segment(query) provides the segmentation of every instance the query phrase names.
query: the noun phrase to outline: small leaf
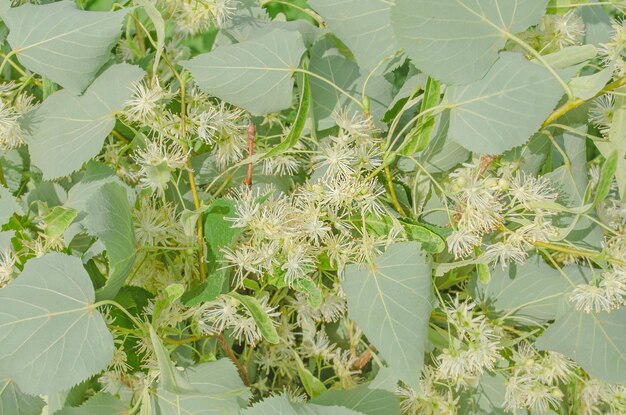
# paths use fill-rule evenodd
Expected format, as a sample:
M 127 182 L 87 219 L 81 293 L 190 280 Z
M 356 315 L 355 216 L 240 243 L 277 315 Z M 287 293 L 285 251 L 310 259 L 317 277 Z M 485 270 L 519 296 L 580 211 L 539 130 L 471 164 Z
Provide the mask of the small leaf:
M 22 392 L 16 384 L 10 379 L 2 379 L 0 382 L 0 415 L 40 415 L 45 404 L 45 403 L 40 397 L 28 395 Z
M 204 213 L 205 217 L 204 227 L 207 231 L 205 233 L 205 239 L 207 246 L 207 268 L 208 276 L 206 281 L 186 293 L 182 298 L 183 303 L 188 306 L 192 306 L 204 301 L 211 301 L 224 292 L 228 270 L 222 267 L 221 262 L 223 258 L 222 249 L 231 246 L 241 231 L 241 229 L 233 227 L 231 222 L 225 219 L 229 217 L 235 217 L 234 201 L 225 199 L 215 199 Z
M 303 363 L 299 355 L 294 352 L 294 358 L 296 362 L 297 369 L 299 377 L 304 387 L 306 392 L 313 398 L 318 396 L 327 390 L 323 383 L 317 378 L 307 369 L 305 368 Z
M 192 393 L 198 392 L 175 366 L 171 360 L 169 352 L 166 348 L 154 329 L 151 325 L 148 325 L 152 345 L 158 362 L 160 386 L 167 391 L 175 394 Z
M 209 53 L 199 55 L 188 61 L 181 62 L 182 66 L 193 74 L 196 82 L 201 89 L 230 103 L 243 108 L 255 115 L 261 115 L 286 109 L 291 105 L 293 82 L 291 75 L 298 66 L 305 49 L 301 35 L 297 32 L 277 29 L 266 35 L 234 45 L 221 47 Z
M 315 282 L 312 279 L 304 277 L 306 278 L 299 278 L 293 283 L 294 287 L 293 288 L 297 291 L 305 294 L 308 302 L 312 307 L 317 308 L 321 305 L 323 299 L 322 292 Z
M 52 238 L 57 238 L 62 236 L 66 229 L 67 229 L 77 216 L 77 211 L 73 209 L 60 206 L 54 206 L 51 210 L 43 219 L 45 226 L 44 234 Z
M 125 100 L 129 98 L 132 92 L 129 86 L 143 76 L 143 71 L 138 67 L 126 64 L 118 64 L 110 67 L 99 76 L 82 96 L 77 96 L 67 90 L 63 90 L 53 94 L 36 109 L 25 116 L 23 124 L 28 136 L 27 140 L 32 161 L 43 173 L 44 179 L 52 179 L 68 175 L 77 170 L 87 161 L 99 153 L 106 137 L 112 130 L 115 124 L 115 112 L 121 109 Z
M 93 80 L 101 67 L 109 60 L 110 50 L 120 36 L 122 22 L 129 10 L 128 8 L 112 12 L 96 12 L 80 10 L 70 0 L 41 5 L 33 5 L 27 4 L 7 10 L 3 19 L 10 31 L 7 39 L 21 64 L 33 72 L 41 74 L 59 84 L 75 95 L 80 94 Z
M 102 185 L 87 202 L 88 215 L 85 224 L 88 231 L 99 238 L 104 245 L 107 252 L 110 271 L 106 284 L 97 293 L 99 299 L 113 299 L 123 285 L 129 272 L 133 265 L 136 254 L 134 229 L 126 189 L 115 182 Z
M 508 33 L 519 33 L 538 23 L 545 12 L 547 0 L 397 0 L 391 14 L 392 25 L 400 44 L 416 66 L 435 78 L 449 84 L 464 84 L 481 79 L 498 59 L 498 51 L 504 48 Z
M 185 288 L 182 284 L 178 284 L 174 283 L 169 285 L 163 290 L 163 294 L 161 296 L 154 304 L 154 308 L 152 314 L 152 319 L 153 325 L 158 320 L 162 312 L 179 299 L 184 293 Z
M 272 344 L 277 344 L 280 342 L 280 338 L 272 321 L 266 313 L 257 299 L 253 297 L 244 295 L 235 292 L 231 292 L 227 294 L 236 299 L 242 303 L 250 313 L 261 332 L 264 339 Z
M 124 415 L 128 414 L 129 408 L 121 401 L 109 393 L 101 392 L 95 395 L 82 405 L 78 407 L 66 407 L 54 413 L 54 415 Z
M 431 308 L 429 300 L 431 293 L 431 263 L 420 250 L 420 244 L 413 242 L 392 244 L 372 265 L 350 265 L 346 267 L 342 285 L 347 297 L 349 317 L 357 323 L 371 342 L 380 352 L 390 367 L 403 382 L 418 388 L 420 371 L 423 364 L 427 341 L 427 331 Z
M 594 207 L 597 206 L 605 200 L 609 193 L 612 182 L 614 177 L 617 170 L 618 162 L 617 151 L 613 151 L 606 161 L 602 165 L 600 175 L 597 186 L 595 198 L 593 204 Z
M 308 75 L 304 73 L 303 80 L 303 85 L 301 93 L 299 106 L 296 118 L 285 140 L 262 156 L 262 159 L 272 157 L 283 153 L 297 144 L 304 129 L 310 113 L 311 99 L 309 79 Z
M 432 113 L 418 118 L 417 123 L 413 130 L 407 136 L 399 153 L 406 156 L 412 156 L 416 153 L 424 150 L 428 145 L 435 126 L 436 117 Z M 438 105 L 440 101 L 440 83 L 429 77 L 427 81 L 420 109 L 420 114 Z
M 51 394 L 68 388 L 96 374 L 107 367 L 113 356 L 113 340 L 102 316 L 94 307 L 95 296 L 91 281 L 80 260 L 60 253 L 50 253 L 42 257 L 29 260 L 15 282 L 0 290 L 0 374 L 12 378 L 24 392 L 32 394 Z

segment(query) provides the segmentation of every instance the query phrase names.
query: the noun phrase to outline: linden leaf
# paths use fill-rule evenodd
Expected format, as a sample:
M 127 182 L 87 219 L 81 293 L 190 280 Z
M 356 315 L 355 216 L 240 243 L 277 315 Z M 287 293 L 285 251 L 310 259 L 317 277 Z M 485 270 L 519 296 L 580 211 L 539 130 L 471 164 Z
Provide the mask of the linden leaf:
M 59 84 L 74 94 L 79 94 L 91 83 L 100 69 L 109 60 L 110 50 L 120 36 L 122 21 L 130 9 L 124 9 L 113 12 L 96 12 L 80 10 L 70 0 L 41 5 L 26 4 L 6 11 L 4 20 L 10 31 L 7 39 L 21 64 L 32 71 L 40 74 Z
M 498 61 L 484 78 L 467 86 L 457 86 L 449 88 L 444 98 L 445 104 L 451 106 L 449 136 L 468 150 L 478 153 L 495 155 L 525 143 L 535 133 L 557 104 L 563 95 L 562 87 L 549 71 L 543 67 L 528 61 L 521 55 L 503 51 Z
M 360 66 L 364 69 L 370 70 L 376 67 L 382 60 L 391 56 L 399 48 L 396 43 L 390 21 L 390 3 L 378 0 L 347 0 L 343 1 L 331 0 L 309 0 L 310 5 L 323 17 L 330 30 L 350 48 Z
M 587 313 L 576 310 L 571 303 L 564 301 L 562 311 L 553 324 L 547 328 L 537 340 L 535 344 L 539 350 L 549 350 L 561 353 L 573 359 L 592 376 L 596 377 L 609 383 L 626 383 L 626 309 L 622 308 L 611 312 Z
M 415 387 L 419 384 L 419 375 L 423 362 L 427 341 L 427 331 L 431 308 L 429 300 L 431 293 L 431 263 L 421 251 L 420 244 L 415 242 L 392 244 L 384 254 L 377 258 L 372 266 L 354 264 L 346 267 L 342 285 L 347 297 L 349 317 L 357 323 L 371 342 L 380 352 L 390 367 L 402 381 Z
M 106 248 L 110 271 L 108 279 L 104 287 L 98 290 L 98 299 L 113 299 L 124 283 L 128 274 L 134 262 L 136 254 L 135 245 L 135 237 L 130 208 L 126 189 L 117 183 L 111 182 L 101 186 L 87 202 L 87 209 L 88 213 L 85 223 L 87 230 L 92 234 L 98 236 Z
M 102 316 L 94 307 L 95 295 L 91 281 L 80 260 L 60 253 L 50 253 L 40 258 L 30 259 L 15 282 L 0 290 L 0 376 L 6 376 L 14 380 L 23 391 L 30 394 L 45 395 L 67 389 L 105 369 L 112 359 L 114 347 L 113 340 Z
M 82 96 L 76 96 L 66 90 L 56 92 L 44 101 L 42 105 L 26 116 L 25 127 L 28 135 L 27 140 L 32 161 L 43 173 L 44 179 L 52 179 L 68 175 L 77 170 L 87 161 L 99 153 L 106 137 L 112 130 L 115 124 L 115 113 L 122 108 L 125 100 L 129 98 L 132 92 L 129 87 L 131 83 L 140 79 L 144 73 L 139 67 L 126 64 L 118 64 L 110 67 L 98 77 Z
M 10 379 L 4 379 L 0 381 L 0 415 L 40 415 L 45 404 L 43 400 L 39 397 L 24 394 L 14 382 Z
M 184 61 L 180 64 L 192 73 L 198 86 L 207 92 L 224 100 L 247 110 L 256 115 L 261 115 L 282 110 L 291 105 L 294 82 L 291 75 L 298 66 L 305 50 L 302 37 L 298 32 L 277 29 L 255 39 L 232 45 L 220 47 L 211 52 L 199 55 L 188 61 Z
M 547 0 L 397 0 L 391 14 L 392 25 L 400 44 L 416 66 L 435 78 L 448 84 L 465 84 L 482 78 L 496 61 L 500 50 L 504 48 L 508 34 L 518 33 L 538 23 L 545 12 Z

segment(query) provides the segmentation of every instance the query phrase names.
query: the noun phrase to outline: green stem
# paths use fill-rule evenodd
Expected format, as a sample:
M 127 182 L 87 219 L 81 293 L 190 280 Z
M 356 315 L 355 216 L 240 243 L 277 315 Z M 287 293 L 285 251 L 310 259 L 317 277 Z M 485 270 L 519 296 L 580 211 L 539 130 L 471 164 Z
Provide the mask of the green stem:
M 557 109 L 547 118 L 542 127 L 545 128 L 549 126 L 557 120 L 569 112 L 575 109 L 596 98 L 612 91 L 626 85 L 626 76 L 620 79 L 609 84 L 593 97 L 585 100 L 580 98 L 572 100 L 566 103 Z

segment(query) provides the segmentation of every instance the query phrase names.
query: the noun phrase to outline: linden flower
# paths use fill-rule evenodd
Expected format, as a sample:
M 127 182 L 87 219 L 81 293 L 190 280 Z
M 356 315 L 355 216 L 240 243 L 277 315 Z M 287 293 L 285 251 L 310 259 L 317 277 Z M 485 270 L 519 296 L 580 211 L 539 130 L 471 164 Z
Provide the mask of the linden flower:
M 145 81 L 133 82 L 131 87 L 133 96 L 124 103 L 124 116 L 130 121 L 146 124 L 150 124 L 157 116 L 157 112 L 160 107 L 160 102 L 169 96 L 161 87 L 158 82 L 154 82 L 152 85 L 148 85 Z
M 586 313 L 606 311 L 611 311 L 614 307 L 612 300 L 607 294 L 605 288 L 590 284 L 580 284 L 574 289 L 569 298 L 570 301 L 573 302 L 577 310 L 586 312 Z
M 597 126 L 601 133 L 604 135 L 608 134 L 613 121 L 614 113 L 614 98 L 613 94 L 607 94 L 595 99 L 593 102 L 589 113 L 590 121 Z
M 17 256 L 9 249 L 5 249 L 7 250 L 0 251 L 0 288 L 8 284 L 11 280 L 14 273 L 14 267 L 17 261 Z
M 136 151 L 132 158 L 141 167 L 139 171 L 141 186 L 150 189 L 161 196 L 167 187 L 171 177 L 171 171 L 186 167 L 187 155 L 181 148 L 174 144 L 166 144 L 162 139 L 154 141 L 149 141 L 145 147 Z
M 446 239 L 449 252 L 453 254 L 456 259 L 468 256 L 473 252 L 474 247 L 481 245 L 482 238 L 469 232 L 458 230 L 454 230 Z
M 3 101 L 0 101 L 0 150 L 7 151 L 19 147 L 25 143 L 23 132 L 18 121 L 19 115 L 15 110 Z

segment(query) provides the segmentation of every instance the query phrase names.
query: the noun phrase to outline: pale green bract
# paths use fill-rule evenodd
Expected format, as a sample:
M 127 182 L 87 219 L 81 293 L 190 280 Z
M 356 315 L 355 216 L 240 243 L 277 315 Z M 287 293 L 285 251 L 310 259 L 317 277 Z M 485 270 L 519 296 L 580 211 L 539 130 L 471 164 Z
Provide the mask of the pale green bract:
M 25 123 L 29 135 L 27 139 L 31 156 L 34 163 L 43 173 L 45 179 L 52 179 L 68 175 L 77 170 L 87 161 L 99 153 L 106 137 L 112 130 L 115 124 L 115 113 L 122 109 L 124 103 L 131 95 L 130 85 L 141 78 L 144 73 L 139 67 L 123 63 L 111 66 L 97 78 L 82 96 L 77 96 L 66 90 L 59 91 L 52 95 L 39 107 L 27 115 Z
M 368 338 L 377 348 L 390 367 L 401 380 L 414 387 L 418 387 L 420 371 L 424 360 L 424 354 L 427 342 L 427 330 L 431 307 L 430 301 L 431 289 L 431 262 L 421 251 L 420 244 L 415 242 L 392 244 L 384 254 L 377 258 L 373 264 L 353 265 L 346 267 L 342 283 L 348 302 L 348 314 L 359 326 Z
M 79 94 L 92 82 L 99 70 L 110 59 L 110 50 L 120 36 L 122 22 L 129 9 L 124 9 L 113 12 L 91 12 L 80 10 L 71 1 L 61 1 L 54 3 L 39 5 L 26 4 L 6 11 L 3 19 L 10 31 L 7 39 L 21 63 L 27 68 L 48 78 L 64 87 L 73 94 Z
M 465 84 L 482 78 L 498 58 L 498 51 L 503 48 L 509 34 L 518 33 L 533 25 L 537 24 L 545 12 L 547 0 L 397 0 L 391 14 L 393 28 L 400 44 L 416 66 L 435 78 L 449 84 Z
M 297 32 L 278 29 L 256 39 L 218 48 L 210 53 L 199 55 L 188 61 L 181 62 L 181 65 L 192 73 L 198 86 L 205 91 L 230 103 L 241 107 L 256 115 L 261 115 L 282 110 L 291 105 L 294 82 L 292 78 L 293 71 L 299 66 L 301 57 L 305 50 L 301 35 Z
M 622 308 L 610 312 L 588 313 L 577 311 L 571 303 L 563 302 L 561 312 L 554 323 L 538 338 L 535 344 L 539 350 L 549 350 L 559 352 L 571 358 L 591 375 L 609 383 L 626 383 L 626 309 Z
M 374 69 L 381 61 L 392 56 L 399 48 L 396 43 L 390 20 L 390 4 L 384 1 L 376 0 L 309 0 L 310 5 L 323 17 L 328 26 L 351 50 L 355 57 L 357 62 L 362 69 L 369 70 Z
M 15 282 L 0 290 L 0 376 L 12 378 L 26 394 L 49 394 L 69 388 L 106 368 L 113 355 L 113 340 L 101 314 L 94 307 L 95 296 L 92 284 L 79 259 L 58 253 L 50 253 L 41 258 L 31 259 Z
M 498 154 L 527 142 L 555 107 L 563 94 L 563 88 L 548 70 L 536 64 L 529 62 L 521 55 L 508 52 L 502 52 L 499 59 L 483 79 L 468 85 L 450 87 L 445 95 L 444 104 L 451 106 L 449 136 L 467 149 L 479 154 Z

